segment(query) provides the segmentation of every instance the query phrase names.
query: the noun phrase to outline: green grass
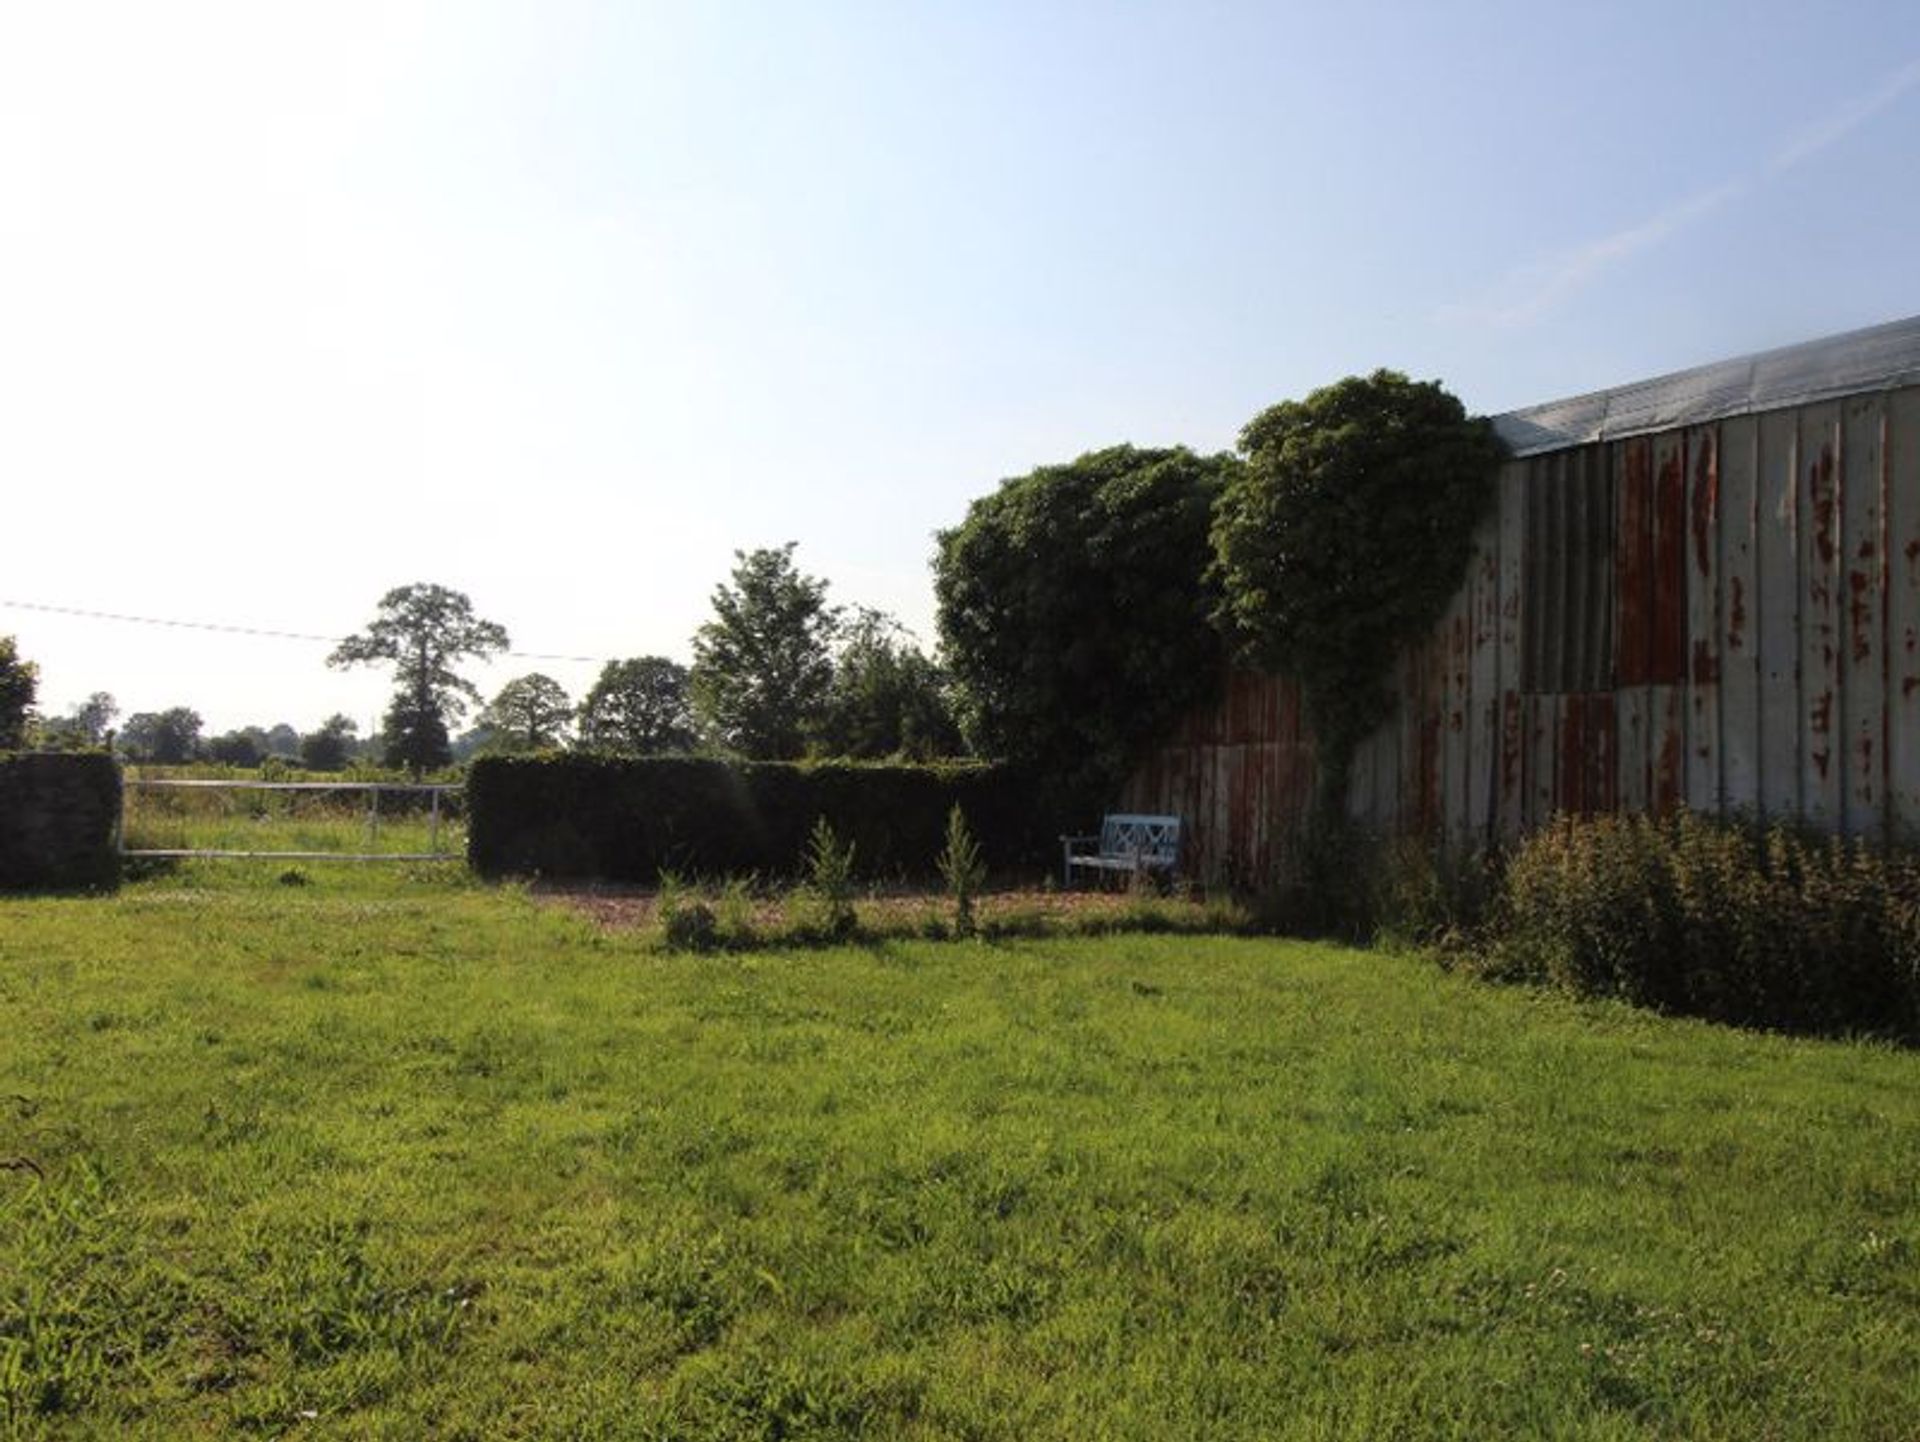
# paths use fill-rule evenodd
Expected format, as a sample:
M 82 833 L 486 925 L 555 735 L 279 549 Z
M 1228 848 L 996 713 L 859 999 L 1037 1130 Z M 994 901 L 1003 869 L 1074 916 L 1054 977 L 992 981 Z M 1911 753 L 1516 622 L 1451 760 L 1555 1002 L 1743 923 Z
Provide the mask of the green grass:
M 456 800 L 446 801 L 447 813 L 436 825 L 417 800 L 393 795 L 381 798 L 386 813 L 369 820 L 365 795 L 347 792 L 188 791 L 129 786 L 123 816 L 123 845 L 130 850 L 206 850 L 398 855 L 465 855 L 466 823 Z
M 104 899 L 0 901 L 0 1275 L 0 1426 L 26 1436 L 657 1437 L 728 1438 L 1913 1437 L 1920 1392 L 1920 1056 L 1878 1047 L 1750 1035 L 1452 978 L 1416 957 L 1258 940 L 1152 936 L 681 956 L 450 869 L 310 868 L 307 886 L 276 886 L 273 868 L 195 867 Z

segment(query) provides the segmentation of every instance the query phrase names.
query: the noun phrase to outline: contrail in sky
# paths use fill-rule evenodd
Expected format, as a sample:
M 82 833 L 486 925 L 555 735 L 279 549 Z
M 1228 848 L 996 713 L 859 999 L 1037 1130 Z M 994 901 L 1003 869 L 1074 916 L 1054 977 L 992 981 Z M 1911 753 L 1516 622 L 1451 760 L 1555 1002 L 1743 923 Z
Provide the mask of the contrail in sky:
M 1920 85 L 1920 59 L 1904 65 L 1868 93 L 1834 110 L 1774 152 L 1758 175 L 1732 179 L 1699 192 L 1639 222 L 1512 271 L 1480 302 L 1448 304 L 1439 308 L 1436 317 L 1444 322 L 1466 322 L 1507 329 L 1530 325 L 1618 264 L 1656 247 L 1708 217 L 1731 200 L 1771 176 L 1789 170 L 1843 139 Z

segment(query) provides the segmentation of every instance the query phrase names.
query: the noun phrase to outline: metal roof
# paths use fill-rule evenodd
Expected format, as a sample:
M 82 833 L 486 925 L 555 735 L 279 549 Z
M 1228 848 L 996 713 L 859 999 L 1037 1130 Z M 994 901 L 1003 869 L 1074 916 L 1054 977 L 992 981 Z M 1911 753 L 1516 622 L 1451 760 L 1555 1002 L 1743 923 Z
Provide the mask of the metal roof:
M 1644 381 L 1525 408 L 1494 417 L 1494 426 L 1514 456 L 1518 457 L 1862 392 L 1920 384 L 1920 315 L 1793 346 L 1701 366 Z

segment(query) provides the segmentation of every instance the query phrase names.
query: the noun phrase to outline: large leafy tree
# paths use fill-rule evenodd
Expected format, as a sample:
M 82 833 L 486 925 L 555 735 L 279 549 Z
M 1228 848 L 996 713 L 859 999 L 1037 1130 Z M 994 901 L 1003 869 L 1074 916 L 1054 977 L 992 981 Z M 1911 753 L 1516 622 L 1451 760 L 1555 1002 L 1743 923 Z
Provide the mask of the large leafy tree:
M 780 547 L 737 552 L 731 579 L 713 592 L 714 616 L 696 632 L 690 686 L 695 718 L 711 738 L 728 749 L 758 760 L 799 757 L 821 717 L 832 677 L 831 647 L 837 612 L 826 602 L 826 582 L 800 573 L 793 560 L 794 542 Z
M 200 751 L 203 720 L 198 712 L 188 707 L 174 707 L 158 713 L 137 713 L 129 717 L 119 735 L 119 745 L 128 755 L 137 759 L 162 764 L 178 764 L 193 760 Z
M 1298 679 L 1319 762 L 1318 819 L 1335 822 L 1343 811 L 1351 759 L 1358 744 L 1389 712 L 1385 677 L 1396 653 L 1431 630 L 1466 570 L 1477 522 L 1489 504 L 1501 447 L 1488 421 L 1469 418 L 1459 400 L 1436 384 L 1382 369 L 1366 377 L 1352 377 L 1264 411 L 1246 426 L 1240 440 L 1247 462 L 1222 495 L 1214 530 L 1222 595 L 1219 617 L 1251 661 Z
M 376 617 L 365 630 L 344 640 L 327 659 L 331 667 L 388 662 L 395 667 L 396 689 L 383 725 L 386 764 L 405 767 L 416 774 L 449 763 L 448 720 L 457 720 L 468 702 L 479 702 L 480 692 L 455 669 L 466 658 L 484 658 L 506 650 L 510 642 L 504 627 L 476 616 L 468 596 L 436 584 L 419 583 L 391 590 L 381 599 Z
M 0 636 L 0 750 L 17 749 L 23 745 L 37 692 L 38 680 L 37 666 L 19 656 L 16 639 L 11 636 Z
M 330 772 L 343 770 L 351 756 L 353 741 L 358 729 L 355 720 L 341 713 L 335 713 L 326 720 L 319 729 L 301 739 L 298 745 L 298 754 L 302 767 L 313 771 Z
M 497 749 L 512 751 L 535 751 L 559 745 L 574 714 L 573 703 L 560 683 L 543 673 L 535 672 L 508 680 L 481 714 L 480 725 L 491 733 Z
M 960 754 L 962 744 L 943 670 L 915 644 L 912 636 L 895 618 L 872 608 L 856 607 L 839 628 L 832 680 L 815 741 L 819 749 L 831 755 L 867 759 L 899 756 L 921 761 Z
M 695 745 L 688 669 L 666 657 L 648 656 L 607 662 L 579 708 L 578 745 L 584 750 L 640 755 L 687 751 Z
M 1062 803 L 1102 805 L 1140 750 L 1218 686 L 1222 652 L 1209 616 L 1216 600 L 1208 585 L 1210 508 L 1239 465 L 1232 456 L 1201 457 L 1183 448 L 1146 450 L 1123 444 L 1009 480 L 972 504 L 963 523 L 940 534 L 934 566 L 939 628 L 947 661 L 962 690 L 964 722 L 977 751 L 1039 765 L 1062 790 Z

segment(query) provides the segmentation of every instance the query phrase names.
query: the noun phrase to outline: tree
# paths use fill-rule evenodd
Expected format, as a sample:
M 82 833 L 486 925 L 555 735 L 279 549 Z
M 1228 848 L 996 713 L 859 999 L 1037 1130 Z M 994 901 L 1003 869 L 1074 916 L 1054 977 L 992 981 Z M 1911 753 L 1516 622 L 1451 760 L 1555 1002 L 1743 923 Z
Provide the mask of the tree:
M 496 623 L 478 618 L 467 595 L 435 584 L 420 583 L 391 590 L 381 599 L 377 616 L 364 631 L 341 642 L 326 662 L 338 668 L 385 661 L 395 666 L 396 690 L 383 726 L 387 764 L 406 767 L 416 774 L 449 761 L 448 720 L 458 720 L 466 701 L 479 702 L 479 691 L 453 668 L 464 657 L 482 658 L 505 651 L 510 642 L 506 631 Z
M 947 692 L 947 679 L 939 667 L 919 649 L 907 631 L 894 617 L 868 607 L 854 607 L 852 617 L 840 625 L 831 686 L 817 736 L 818 748 L 830 755 L 869 759 L 899 755 L 919 761 L 960 754 L 961 739 Z
M 344 714 L 336 713 L 326 720 L 319 729 L 300 740 L 298 754 L 301 766 L 312 771 L 331 772 L 344 769 L 351 753 L 352 741 L 357 732 L 357 723 Z
M 206 748 L 209 759 L 228 765 L 245 768 L 257 767 L 267 753 L 263 745 L 265 733 L 255 726 L 226 733 L 209 741 Z
M 74 708 L 66 720 L 76 738 L 85 746 L 99 746 L 105 743 L 112 723 L 121 713 L 114 696 L 102 691 L 91 694 L 87 700 Z
M 38 685 L 38 671 L 34 663 L 21 659 L 14 636 L 0 636 L 0 750 L 18 749 L 24 744 Z
M 1079 807 L 1104 805 L 1144 745 L 1165 734 L 1182 714 L 1212 694 L 1222 671 L 1222 647 L 1210 620 L 1215 595 L 1206 579 L 1212 555 L 1208 537 L 1212 504 L 1239 464 L 1232 456 L 1201 457 L 1183 449 L 1141 449 L 1123 444 L 1003 482 L 997 491 L 973 502 L 960 526 L 940 533 L 934 565 L 938 620 L 946 661 L 960 686 L 963 724 L 976 751 L 1038 766 L 1058 792 L 1051 803 Z
M 575 708 L 561 684 L 545 674 L 536 672 L 512 679 L 503 686 L 479 717 L 480 725 L 493 732 L 498 749 L 514 751 L 535 751 L 559 745 Z
M 687 668 L 665 657 L 648 656 L 607 663 L 578 710 L 578 745 L 584 750 L 642 755 L 692 750 L 695 743 Z
M 452 751 L 448 728 L 439 704 L 402 689 L 396 693 L 383 717 L 380 735 L 383 759 L 387 766 L 406 767 L 414 776 L 451 764 Z
M 718 744 L 752 758 L 779 759 L 798 757 L 821 715 L 832 676 L 831 641 L 837 612 L 826 603 L 826 582 L 799 573 L 793 562 L 794 542 L 784 546 L 737 553 L 731 581 L 713 592 L 714 617 L 699 628 L 694 640 L 695 661 L 690 676 L 691 701 L 699 723 Z
M 1471 554 L 1473 530 L 1490 503 L 1501 447 L 1488 421 L 1468 418 L 1462 404 L 1439 385 L 1381 369 L 1366 378 L 1352 377 L 1264 411 L 1244 428 L 1240 442 L 1248 461 L 1223 494 L 1213 530 L 1222 592 L 1219 616 L 1249 660 L 1297 679 L 1318 762 L 1317 819 L 1325 825 L 1343 819 L 1349 769 L 1355 748 L 1389 713 L 1384 677 L 1398 652 L 1429 632 L 1462 579 Z
M 204 723 L 198 712 L 186 707 L 175 707 L 159 713 L 137 713 L 129 717 L 119 736 L 119 745 L 130 757 L 159 764 L 181 764 L 194 759 L 200 748 L 200 735 Z

